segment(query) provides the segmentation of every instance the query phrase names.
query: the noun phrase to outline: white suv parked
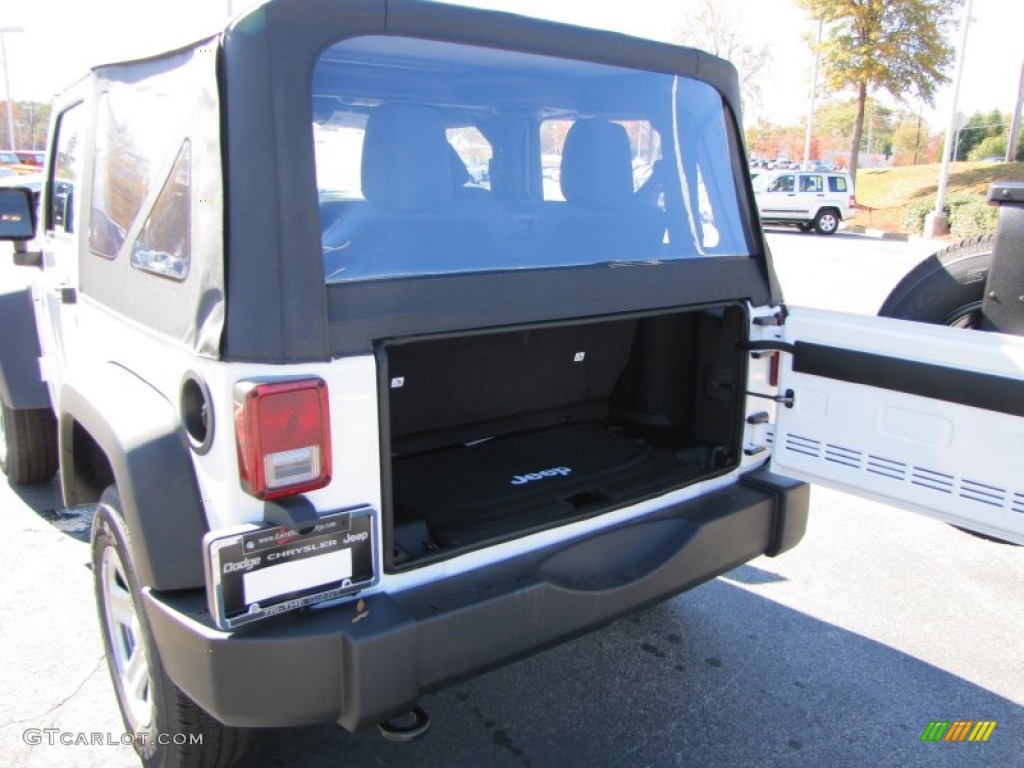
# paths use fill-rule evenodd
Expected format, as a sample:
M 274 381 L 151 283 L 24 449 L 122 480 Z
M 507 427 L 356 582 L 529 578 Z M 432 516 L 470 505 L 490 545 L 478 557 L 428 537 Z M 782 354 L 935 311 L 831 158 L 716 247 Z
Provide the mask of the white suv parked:
M 813 229 L 822 235 L 831 235 L 837 231 L 840 221 L 848 217 L 855 205 L 854 186 L 848 174 L 834 172 L 798 171 L 782 171 L 759 176 L 755 182 L 755 194 L 762 223 L 795 224 L 805 233 Z

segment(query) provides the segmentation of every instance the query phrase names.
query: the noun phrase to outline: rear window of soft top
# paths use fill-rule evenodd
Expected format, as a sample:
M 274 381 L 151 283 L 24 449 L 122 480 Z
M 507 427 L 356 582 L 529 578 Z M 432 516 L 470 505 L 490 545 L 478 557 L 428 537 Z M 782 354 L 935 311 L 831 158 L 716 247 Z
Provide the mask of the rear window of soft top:
M 328 282 L 410 276 L 602 264 L 648 263 L 722 255 L 749 255 L 748 227 L 744 225 L 735 176 L 736 131 L 718 92 L 706 83 L 683 77 L 534 55 L 406 38 L 364 37 L 344 41 L 325 50 L 314 73 L 312 137 L 315 143 L 325 275 Z

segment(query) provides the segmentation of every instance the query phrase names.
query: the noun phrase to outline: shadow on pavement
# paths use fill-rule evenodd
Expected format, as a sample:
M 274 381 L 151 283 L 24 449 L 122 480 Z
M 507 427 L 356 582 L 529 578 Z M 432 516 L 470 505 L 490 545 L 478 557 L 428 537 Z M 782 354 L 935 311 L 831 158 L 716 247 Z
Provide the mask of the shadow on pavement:
M 540 655 L 423 698 L 422 704 L 432 717 L 432 729 L 422 740 L 406 745 L 387 743 L 372 728 L 352 735 L 333 725 L 258 732 L 247 764 L 255 768 L 351 765 L 439 767 L 481 765 L 567 768 L 571 766 L 833 766 L 896 765 L 947 766 L 1020 764 L 1019 744 L 1024 743 L 1024 707 L 891 647 L 793 610 L 720 579 L 687 594 Z M 994 720 L 999 722 L 987 743 L 922 743 L 921 736 L 932 720 Z M 730 581 L 771 585 L 774 574 L 746 565 L 726 576 Z
M 27 486 L 21 486 L 8 482 L 10 489 L 43 520 L 59 531 L 79 541 L 89 542 L 91 525 L 94 509 L 94 505 L 85 505 L 69 509 L 63 508 L 63 501 L 58 480 L 55 479 L 43 484 Z

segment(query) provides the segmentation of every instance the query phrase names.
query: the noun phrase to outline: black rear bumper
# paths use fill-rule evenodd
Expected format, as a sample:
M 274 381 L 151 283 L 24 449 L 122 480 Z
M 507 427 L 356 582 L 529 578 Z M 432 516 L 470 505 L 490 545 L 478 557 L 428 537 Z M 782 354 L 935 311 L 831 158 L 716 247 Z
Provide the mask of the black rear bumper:
M 697 585 L 764 553 L 775 555 L 798 543 L 806 526 L 808 486 L 767 472 L 754 472 L 735 485 L 665 509 L 623 525 L 404 592 L 365 597 L 365 616 L 359 619 L 355 603 L 330 609 L 304 611 L 234 634 L 222 633 L 210 624 L 204 594 L 170 595 L 147 592 L 146 608 L 164 666 L 173 680 L 194 700 L 225 724 L 244 726 L 289 726 L 336 720 L 350 730 L 407 711 L 419 696 L 577 635 Z

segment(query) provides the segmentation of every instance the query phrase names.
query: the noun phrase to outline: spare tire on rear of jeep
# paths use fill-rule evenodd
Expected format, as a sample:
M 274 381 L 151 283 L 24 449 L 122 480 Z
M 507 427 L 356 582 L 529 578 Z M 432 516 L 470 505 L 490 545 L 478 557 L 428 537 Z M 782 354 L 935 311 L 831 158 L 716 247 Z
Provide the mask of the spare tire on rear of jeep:
M 982 302 L 988 274 L 993 260 L 994 235 L 988 234 L 974 237 L 949 246 L 928 257 L 914 268 L 895 286 L 878 311 L 879 316 L 967 328 L 979 328 Z

